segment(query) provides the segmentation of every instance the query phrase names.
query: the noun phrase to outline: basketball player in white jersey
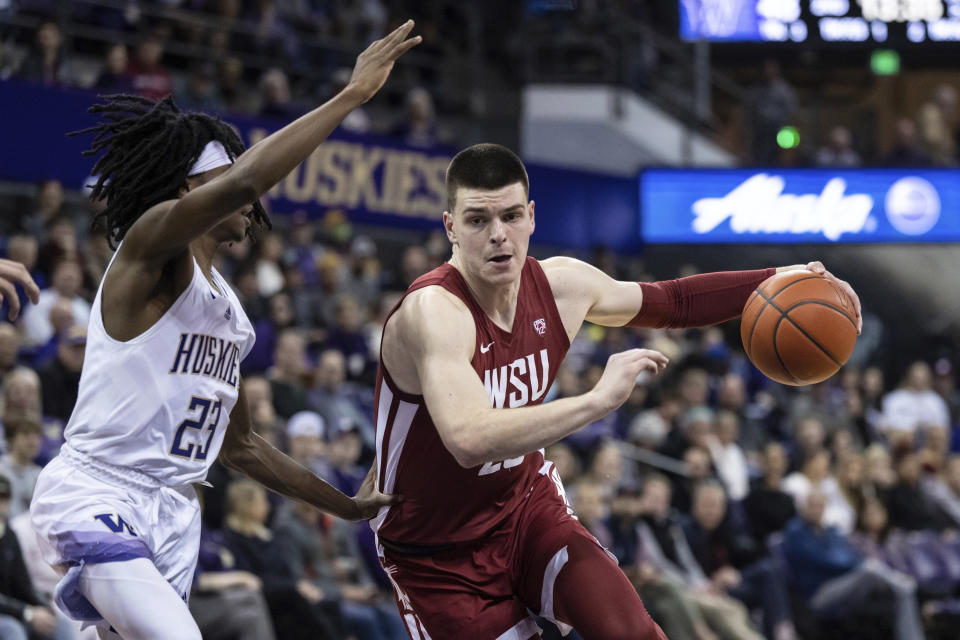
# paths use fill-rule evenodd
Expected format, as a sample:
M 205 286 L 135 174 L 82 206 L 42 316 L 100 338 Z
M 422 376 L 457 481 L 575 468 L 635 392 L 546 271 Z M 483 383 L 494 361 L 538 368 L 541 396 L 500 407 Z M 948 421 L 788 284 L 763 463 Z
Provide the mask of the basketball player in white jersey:
M 231 127 L 206 115 L 181 113 L 169 98 L 156 102 L 134 96 L 110 96 L 90 112 L 106 114 L 100 125 L 83 132 L 97 132 L 91 153 L 103 152 L 93 171 L 99 178 L 92 195 L 108 202 L 101 217 L 113 242 L 120 242 L 92 306 L 86 355 L 77 404 L 68 424 L 63 451 L 41 474 L 30 510 L 46 559 L 65 574 L 56 591 L 58 605 L 73 618 L 94 622 L 101 637 L 134 640 L 201 639 L 186 603 L 197 559 L 201 516 L 192 483 L 203 482 L 210 464 L 216 459 L 274 490 L 345 519 L 367 519 L 393 500 L 373 489 L 372 476 L 354 499 L 343 495 L 253 433 L 238 364 L 254 344 L 254 330 L 231 288 L 211 265 L 220 244 L 243 240 L 252 223 L 270 224 L 257 199 L 303 161 L 353 109 L 371 98 L 385 82 L 397 58 L 421 40 L 407 37 L 414 25 L 411 20 L 358 56 L 350 84 L 334 98 L 245 151 Z

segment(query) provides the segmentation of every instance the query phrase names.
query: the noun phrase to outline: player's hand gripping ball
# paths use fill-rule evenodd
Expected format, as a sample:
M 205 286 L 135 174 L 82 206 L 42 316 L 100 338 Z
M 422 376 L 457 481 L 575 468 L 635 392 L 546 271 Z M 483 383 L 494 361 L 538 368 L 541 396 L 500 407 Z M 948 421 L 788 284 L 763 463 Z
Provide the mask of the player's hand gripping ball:
M 766 376 L 782 384 L 797 386 L 813 384 L 833 376 L 851 356 L 858 334 L 857 311 L 848 297 L 835 282 L 813 271 L 799 269 L 778 273 L 764 281 L 748 299 L 741 320 L 741 337 L 747 356 Z

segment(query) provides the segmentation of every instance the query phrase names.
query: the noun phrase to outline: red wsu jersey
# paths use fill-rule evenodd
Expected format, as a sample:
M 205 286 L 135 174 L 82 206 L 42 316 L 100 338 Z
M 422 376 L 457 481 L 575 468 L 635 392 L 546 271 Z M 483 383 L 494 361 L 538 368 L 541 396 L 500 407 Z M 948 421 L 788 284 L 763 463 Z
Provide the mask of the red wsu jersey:
M 442 442 L 422 397 L 400 391 L 381 362 L 376 393 L 378 488 L 386 493 L 403 495 L 401 504 L 384 508 L 370 524 L 384 540 L 410 545 L 444 545 L 478 540 L 504 520 L 521 503 L 545 461 L 540 451 L 520 457 L 489 462 L 469 469 L 462 468 Z M 476 329 L 476 345 L 471 363 L 484 386 L 494 408 L 508 408 L 541 404 L 570 345 L 547 278 L 537 260 L 528 257 L 522 272 L 512 333 L 497 327 L 476 302 L 460 272 L 447 263 L 417 279 L 404 294 L 429 286 L 441 286 L 461 299 L 473 315 Z

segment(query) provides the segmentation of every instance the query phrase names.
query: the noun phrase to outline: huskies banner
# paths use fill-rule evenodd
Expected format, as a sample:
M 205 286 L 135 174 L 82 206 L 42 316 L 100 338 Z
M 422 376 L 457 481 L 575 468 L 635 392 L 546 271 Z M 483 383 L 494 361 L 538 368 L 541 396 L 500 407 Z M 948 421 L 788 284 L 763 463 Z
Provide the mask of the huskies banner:
M 813 169 L 691 170 L 655 169 L 642 172 L 640 180 L 641 234 L 646 243 L 732 243 L 947 242 L 960 240 L 960 172 L 952 170 L 872 169 L 842 170 Z
M 438 228 L 446 205 L 444 173 L 456 149 L 442 147 L 414 148 L 382 136 L 354 135 L 338 130 L 312 155 L 265 196 L 271 212 L 280 215 L 302 209 L 315 218 L 334 208 L 346 212 L 353 222 L 420 229 Z M 66 132 L 93 125 L 96 119 L 85 112 L 96 100 L 95 94 L 77 90 L 58 90 L 10 81 L 0 83 L 0 137 L 0 179 L 33 182 L 48 178 L 60 179 L 66 188 L 79 188 L 89 177 L 94 162 L 80 153 L 89 146 L 93 136 L 65 137 Z M 631 179 L 533 165 L 528 167 L 538 224 L 533 242 L 564 247 L 588 248 L 600 244 L 623 249 L 638 245 L 636 186 Z M 247 145 L 253 145 L 286 123 L 274 120 L 227 115 L 222 117 L 237 127 Z

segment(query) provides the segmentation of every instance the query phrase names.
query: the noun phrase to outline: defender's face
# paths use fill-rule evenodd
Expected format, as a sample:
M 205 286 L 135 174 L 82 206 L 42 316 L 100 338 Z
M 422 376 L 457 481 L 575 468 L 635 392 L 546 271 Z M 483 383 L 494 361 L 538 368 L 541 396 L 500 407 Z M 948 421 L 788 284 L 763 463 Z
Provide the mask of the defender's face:
M 252 223 L 253 204 L 250 204 L 235 212 L 221 222 L 209 232 L 220 242 L 238 242 L 243 240 Z M 187 184 L 190 190 L 207 183 L 227 172 L 231 168 L 227 165 L 187 178 Z
M 444 212 L 444 221 L 448 237 L 457 248 L 464 267 L 473 275 L 492 285 L 502 285 L 519 280 L 527 255 L 530 236 L 534 230 L 534 201 L 528 201 L 522 184 L 516 183 L 496 190 L 462 188 L 457 191 L 455 212 Z

